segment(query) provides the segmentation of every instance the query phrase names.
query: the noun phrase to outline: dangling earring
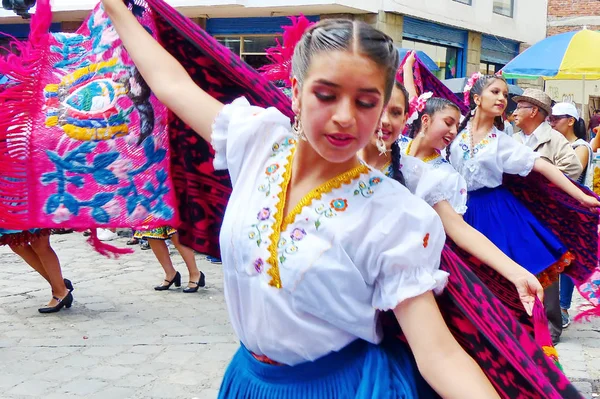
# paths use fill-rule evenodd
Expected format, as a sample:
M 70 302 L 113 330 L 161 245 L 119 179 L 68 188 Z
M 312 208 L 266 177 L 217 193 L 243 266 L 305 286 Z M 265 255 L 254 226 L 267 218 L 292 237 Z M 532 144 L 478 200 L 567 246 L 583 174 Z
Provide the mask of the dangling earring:
M 424 125 L 422 129 L 421 130 L 418 135 L 420 138 L 424 138 L 426 133 L 425 133 L 428 129 L 428 125 Z
M 379 127 L 377 134 L 376 146 L 380 153 L 380 155 L 385 155 L 388 151 L 388 150 L 385 143 L 383 139 L 383 134 L 382 129 L 383 128 Z
M 294 125 L 293 123 L 292 129 L 293 133 L 297 140 L 300 140 L 307 141 L 306 135 L 305 135 L 303 130 L 301 121 L 299 117 L 299 115 L 295 115 L 294 120 Z

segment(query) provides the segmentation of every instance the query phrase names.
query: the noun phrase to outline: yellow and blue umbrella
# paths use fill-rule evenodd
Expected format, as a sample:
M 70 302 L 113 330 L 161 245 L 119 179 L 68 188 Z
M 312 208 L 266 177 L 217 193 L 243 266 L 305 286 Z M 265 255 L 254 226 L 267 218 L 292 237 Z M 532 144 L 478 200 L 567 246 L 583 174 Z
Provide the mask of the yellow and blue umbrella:
M 508 79 L 523 79 L 543 77 L 547 79 L 578 80 L 591 80 L 600 79 L 600 32 L 585 29 L 551 36 L 537 43 L 523 52 L 502 68 L 502 75 Z

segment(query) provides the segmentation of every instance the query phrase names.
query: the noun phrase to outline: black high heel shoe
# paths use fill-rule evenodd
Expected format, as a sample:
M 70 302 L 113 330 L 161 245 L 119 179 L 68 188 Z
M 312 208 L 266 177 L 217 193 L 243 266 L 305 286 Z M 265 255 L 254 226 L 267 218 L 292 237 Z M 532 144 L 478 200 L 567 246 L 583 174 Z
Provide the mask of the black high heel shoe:
M 190 284 L 195 284 L 196 286 L 192 288 L 193 287 L 188 287 L 182 290 L 185 293 L 192 293 L 197 292 L 200 287 L 204 287 L 205 285 L 205 276 L 201 271 L 200 273 L 200 277 L 198 282 L 189 281 Z
M 180 287 L 181 285 L 181 276 L 179 272 L 175 272 L 177 273 L 171 281 L 165 279 L 164 281 L 168 283 L 168 285 L 161 285 L 154 287 L 155 290 L 160 291 L 168 290 L 174 283 L 175 287 Z
M 72 292 L 74 289 L 72 282 L 68 279 L 64 278 L 66 279 L 63 279 L 65 286 L 69 291 L 70 292 Z
M 59 312 L 63 307 L 67 308 L 71 308 L 73 301 L 73 297 L 71 293 L 70 291 L 65 297 L 61 299 L 57 297 L 52 297 L 59 303 L 53 307 L 38 308 L 38 312 L 43 314 L 54 313 Z

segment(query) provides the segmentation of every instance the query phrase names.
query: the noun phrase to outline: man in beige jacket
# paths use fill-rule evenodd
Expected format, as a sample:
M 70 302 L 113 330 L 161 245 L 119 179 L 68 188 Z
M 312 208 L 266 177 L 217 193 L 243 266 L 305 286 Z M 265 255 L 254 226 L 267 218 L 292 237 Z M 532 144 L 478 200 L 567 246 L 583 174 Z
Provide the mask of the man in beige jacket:
M 526 89 L 522 96 L 514 97 L 514 101 L 518 104 L 514 114 L 516 124 L 522 131 L 513 135 L 514 139 L 526 145 L 541 155 L 541 158 L 551 163 L 573 180 L 577 180 L 584 169 L 571 145 L 561 133 L 553 129 L 545 119 L 552 114 L 551 99 L 546 93 L 537 89 Z M 552 339 L 555 344 L 559 342 L 562 331 L 562 322 L 559 295 L 559 283 L 557 282 L 544 291 L 544 303 L 549 322 Z
M 537 89 L 526 89 L 522 96 L 514 97 L 518 104 L 514 114 L 516 124 L 522 131 L 513 135 L 516 140 L 528 146 L 541 155 L 541 157 L 554 165 L 573 180 L 577 180 L 583 170 L 575 152 L 566 138 L 559 132 L 552 128 L 546 119 L 552 113 L 551 100 L 547 94 Z

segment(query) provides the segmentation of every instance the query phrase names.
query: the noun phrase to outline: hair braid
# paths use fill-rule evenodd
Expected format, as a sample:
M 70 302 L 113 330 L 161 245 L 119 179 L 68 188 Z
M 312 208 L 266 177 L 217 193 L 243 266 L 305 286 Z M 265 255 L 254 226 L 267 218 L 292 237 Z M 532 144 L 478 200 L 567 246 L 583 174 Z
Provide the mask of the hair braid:
M 399 145 L 396 140 L 391 146 L 392 168 L 392 178 L 400 183 L 405 186 L 406 185 L 404 177 L 400 168 L 401 153 Z

